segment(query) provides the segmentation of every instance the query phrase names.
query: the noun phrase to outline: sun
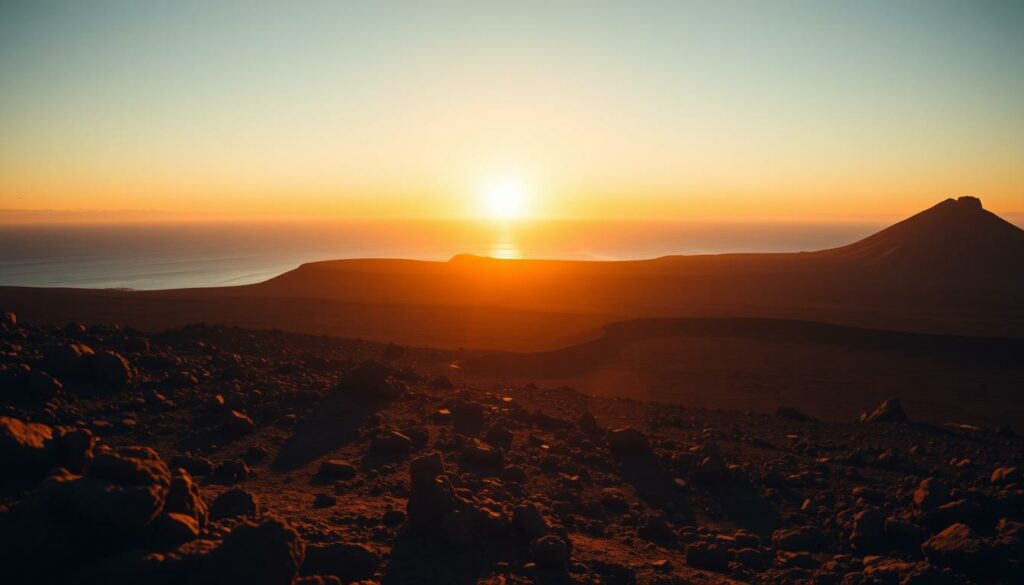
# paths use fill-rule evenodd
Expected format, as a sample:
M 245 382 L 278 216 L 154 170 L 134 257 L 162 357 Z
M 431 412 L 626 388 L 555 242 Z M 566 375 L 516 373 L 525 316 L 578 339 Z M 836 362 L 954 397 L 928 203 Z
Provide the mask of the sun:
M 484 195 L 484 210 L 489 217 L 496 219 L 515 219 L 521 217 L 525 211 L 525 192 L 521 185 L 512 181 L 502 181 L 494 183 L 487 188 Z

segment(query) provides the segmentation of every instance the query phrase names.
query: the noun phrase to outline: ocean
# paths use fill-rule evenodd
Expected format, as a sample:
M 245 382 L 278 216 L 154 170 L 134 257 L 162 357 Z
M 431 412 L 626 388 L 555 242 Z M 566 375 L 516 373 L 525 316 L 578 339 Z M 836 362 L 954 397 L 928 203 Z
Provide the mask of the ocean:
M 547 221 L 506 224 L 476 221 L 341 221 L 231 224 L 224 223 L 0 225 L 0 285 L 97 288 L 160 289 L 240 285 L 263 281 L 310 261 L 350 258 L 398 258 L 446 260 L 459 253 L 506 258 L 609 260 L 643 259 L 678 254 L 712 254 L 738 252 L 785 252 L 817 250 L 851 243 L 885 226 L 869 223 L 734 223 Z

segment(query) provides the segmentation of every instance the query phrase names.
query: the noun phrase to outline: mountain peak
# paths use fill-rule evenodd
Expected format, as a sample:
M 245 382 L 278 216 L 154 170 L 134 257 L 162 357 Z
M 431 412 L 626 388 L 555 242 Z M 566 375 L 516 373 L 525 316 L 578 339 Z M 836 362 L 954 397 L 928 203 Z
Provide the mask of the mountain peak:
M 960 207 L 970 209 L 983 210 L 981 199 L 973 196 L 960 196 L 954 202 Z
M 926 278 L 934 281 L 940 277 L 962 282 L 992 279 L 999 281 L 1010 270 L 1024 262 L 1024 231 L 983 208 L 981 199 L 971 196 L 962 196 L 955 199 L 949 198 L 923 211 L 856 243 L 830 251 L 857 258 L 879 268 L 886 267 L 894 270 L 909 278 Z

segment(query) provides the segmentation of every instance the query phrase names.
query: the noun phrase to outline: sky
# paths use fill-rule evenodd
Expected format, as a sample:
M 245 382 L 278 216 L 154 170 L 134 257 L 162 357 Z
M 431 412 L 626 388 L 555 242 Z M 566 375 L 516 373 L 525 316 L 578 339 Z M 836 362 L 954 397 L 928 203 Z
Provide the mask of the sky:
M 621 219 L 765 218 L 826 219 L 907 215 L 953 195 L 976 194 L 994 212 L 1024 212 L 1024 3 L 1018 1 L 784 2 L 437 2 L 41 2 L 0 0 L 0 210 L 83 210 L 103 214 L 163 214 L 185 217 L 331 217 L 384 218 L 475 217 L 513 206 L 523 217 Z M 494 193 L 514 193 L 518 201 L 493 204 Z

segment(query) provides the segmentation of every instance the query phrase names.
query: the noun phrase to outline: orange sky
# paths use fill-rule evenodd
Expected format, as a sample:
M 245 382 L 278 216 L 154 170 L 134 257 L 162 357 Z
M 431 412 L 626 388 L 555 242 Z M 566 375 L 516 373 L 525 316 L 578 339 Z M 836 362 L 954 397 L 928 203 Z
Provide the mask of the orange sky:
M 496 184 L 514 183 L 521 192 L 525 217 L 619 219 L 841 219 L 906 216 L 946 197 L 970 194 L 982 197 L 987 208 L 1003 213 L 1024 211 L 1024 42 L 1018 32 L 1020 4 L 900 3 L 851 6 L 679 3 L 583 10 L 583 4 L 483 7 L 455 2 L 427 10 L 412 3 L 393 10 L 310 3 L 301 11 L 261 3 L 242 16 L 221 5 L 188 2 L 166 7 L 114 1 L 49 9 L 4 5 L 0 19 L 0 210 L 143 210 L 109 217 L 242 218 L 417 218 L 486 216 L 485 200 Z

